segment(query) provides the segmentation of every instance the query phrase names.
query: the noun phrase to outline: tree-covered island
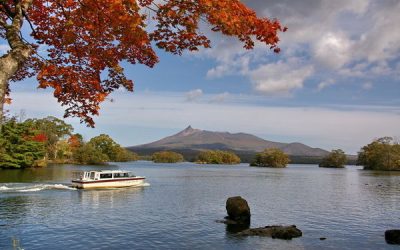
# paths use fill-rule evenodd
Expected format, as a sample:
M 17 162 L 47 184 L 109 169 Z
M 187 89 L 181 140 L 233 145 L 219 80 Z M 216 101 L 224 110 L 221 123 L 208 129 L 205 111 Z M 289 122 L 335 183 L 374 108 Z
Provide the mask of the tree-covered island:
M 358 159 L 357 164 L 364 166 L 364 169 L 369 170 L 400 170 L 400 144 L 390 137 L 384 137 L 375 140 L 371 143 L 363 147 L 358 154 Z
M 184 158 L 181 154 L 175 152 L 169 151 L 158 151 L 160 152 L 156 152 L 151 156 L 151 160 L 156 163 L 174 163 L 181 162 L 185 159 Z
M 269 148 L 267 149 L 266 149 L 262 152 L 256 154 L 254 161 L 250 164 L 250 166 L 263 167 L 280 168 L 284 168 L 290 162 L 289 157 L 288 155 L 281 150 L 277 148 Z
M 328 155 L 324 157 L 319 165 L 319 167 L 328 168 L 344 168 L 347 161 L 347 158 L 343 150 L 339 149 L 335 149 L 337 150 L 332 150 Z
M 226 164 L 230 165 L 234 164 L 238 164 L 242 161 L 240 159 L 235 153 L 227 151 L 217 150 L 205 150 L 207 151 L 203 151 L 198 154 L 196 159 L 196 163 L 205 164 Z

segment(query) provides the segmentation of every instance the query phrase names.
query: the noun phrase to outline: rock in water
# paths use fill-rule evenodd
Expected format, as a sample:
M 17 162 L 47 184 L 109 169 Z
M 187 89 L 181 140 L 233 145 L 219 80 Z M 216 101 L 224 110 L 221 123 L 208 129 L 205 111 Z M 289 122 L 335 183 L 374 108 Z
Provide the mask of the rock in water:
M 245 230 L 239 233 L 238 234 L 238 235 L 243 236 L 264 236 L 281 239 L 289 240 L 293 238 L 300 237 L 302 236 L 302 231 L 298 229 L 295 225 L 287 226 L 275 225 L 271 225 L 273 226 L 269 226 L 258 228 L 253 228 Z
M 238 223 L 243 224 L 250 224 L 250 219 L 251 215 L 249 206 L 246 200 L 239 196 L 235 196 L 237 197 L 231 197 L 227 199 L 226 204 L 226 208 L 229 218 L 230 219 Z
M 396 229 L 392 229 L 394 230 L 389 230 L 385 231 L 385 239 L 388 244 L 400 244 L 400 230 Z

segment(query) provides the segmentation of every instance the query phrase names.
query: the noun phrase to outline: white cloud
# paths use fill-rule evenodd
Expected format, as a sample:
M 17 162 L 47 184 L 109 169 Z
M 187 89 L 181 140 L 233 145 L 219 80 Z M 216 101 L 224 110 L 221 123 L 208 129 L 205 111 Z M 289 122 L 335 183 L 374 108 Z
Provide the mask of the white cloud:
M 203 94 L 203 91 L 200 89 L 195 89 L 190 91 L 185 94 L 186 98 L 186 101 L 189 102 L 197 101 Z
M 351 42 L 345 36 L 341 34 L 327 33 L 320 39 L 316 42 L 314 50 L 314 55 L 316 60 L 323 65 L 332 69 L 338 69 L 342 67 L 351 60 L 352 54 L 351 56 L 352 49 Z
M 296 66 L 290 63 L 285 63 L 281 61 L 280 62 L 268 64 L 263 65 L 249 73 L 252 82 L 255 90 L 259 93 L 267 95 L 288 95 L 292 90 L 302 88 L 305 80 L 312 75 L 313 71 L 314 71 L 312 66 Z
M 226 92 L 219 94 L 215 95 L 211 98 L 211 102 L 216 103 L 221 103 L 226 101 L 230 96 L 231 95 L 227 92 Z
M 373 88 L 373 83 L 371 82 L 367 82 L 363 84 L 362 87 L 364 90 L 369 90 Z
M 266 64 L 272 65 L 278 56 L 280 60 L 286 61 L 293 57 L 299 57 L 314 70 L 307 78 L 320 77 L 327 75 L 338 83 L 343 76 L 354 78 L 367 78 L 375 80 L 382 76 L 397 77 L 396 62 L 400 60 L 400 32 L 396 32 L 400 21 L 400 1 L 362 0 L 304 0 L 300 1 L 290 0 L 270 0 L 266 1 L 243 1 L 257 11 L 260 16 L 276 17 L 290 29 L 285 33 L 280 33 L 282 53 L 277 56 L 270 52 L 267 47 L 258 43 L 253 51 L 244 51 L 242 45 L 234 39 L 223 37 L 214 33 L 210 33 L 214 48 L 210 50 L 202 50 L 199 54 L 215 60 L 216 64 L 207 73 L 208 78 L 217 78 L 229 75 L 241 75 L 248 78 L 257 91 L 280 94 L 288 89 L 302 88 L 302 81 L 290 85 L 285 80 L 280 88 L 275 84 L 282 84 L 275 79 L 258 79 L 254 85 L 254 68 L 259 68 Z M 298 66 L 290 63 L 289 71 L 298 71 Z
M 246 56 L 238 56 L 236 57 L 232 56 L 232 58 L 227 59 L 219 60 L 218 65 L 212 68 L 207 71 L 207 78 L 219 78 L 223 77 L 227 75 L 244 74 L 246 74 L 248 71 L 250 60 L 250 58 Z
M 318 91 L 320 91 L 327 87 L 335 84 L 335 80 L 333 79 L 329 79 L 325 81 L 323 81 L 320 83 L 319 84 L 317 88 Z
M 400 33 L 396 32 L 398 29 L 398 25 L 400 22 L 400 15 L 397 14 L 400 12 L 400 1 L 381 1 L 378 5 L 376 4 L 368 17 L 368 18 L 372 19 L 373 23 L 369 30 L 362 35 L 358 43 L 358 47 L 357 52 L 359 56 L 364 58 L 371 62 L 380 61 L 384 61 L 399 57 L 400 45 Z

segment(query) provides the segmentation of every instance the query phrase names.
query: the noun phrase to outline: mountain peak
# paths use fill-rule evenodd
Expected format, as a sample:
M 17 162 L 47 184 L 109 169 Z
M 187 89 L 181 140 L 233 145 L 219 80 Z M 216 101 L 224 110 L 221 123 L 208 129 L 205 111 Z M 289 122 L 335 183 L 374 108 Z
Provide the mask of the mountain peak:
M 193 129 L 191 125 L 189 125 L 189 126 L 177 134 L 177 135 L 182 136 L 187 136 L 197 132 L 202 131 L 198 129 Z

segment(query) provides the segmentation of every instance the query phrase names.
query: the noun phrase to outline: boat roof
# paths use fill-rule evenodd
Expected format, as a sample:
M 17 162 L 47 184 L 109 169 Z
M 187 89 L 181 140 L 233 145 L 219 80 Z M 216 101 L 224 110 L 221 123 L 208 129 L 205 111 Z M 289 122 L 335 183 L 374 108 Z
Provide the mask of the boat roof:
M 91 170 L 85 171 L 81 170 L 79 171 L 75 171 L 78 172 L 91 172 L 106 173 L 127 173 L 132 171 L 124 170 Z

